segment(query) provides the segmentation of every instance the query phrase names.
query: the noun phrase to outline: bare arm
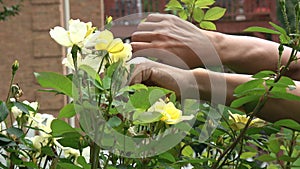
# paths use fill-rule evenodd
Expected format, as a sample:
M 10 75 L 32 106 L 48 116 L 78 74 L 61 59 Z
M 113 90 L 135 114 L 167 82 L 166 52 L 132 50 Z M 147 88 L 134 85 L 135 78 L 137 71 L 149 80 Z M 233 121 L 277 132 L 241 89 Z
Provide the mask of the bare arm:
M 143 83 L 149 85 L 153 85 L 163 87 L 175 91 L 178 97 L 185 93 L 185 98 L 189 97 L 194 98 L 195 91 L 199 92 L 201 100 L 211 101 L 211 97 L 213 92 L 211 88 L 212 84 L 211 81 L 215 80 L 219 80 L 221 78 L 225 79 L 226 85 L 217 85 L 217 88 L 214 89 L 215 95 L 220 94 L 225 91 L 226 95 L 226 104 L 229 105 L 234 99 L 233 92 L 235 88 L 239 85 L 251 80 L 251 77 L 248 75 L 238 74 L 222 73 L 214 72 L 204 69 L 200 68 L 192 70 L 186 70 L 177 68 L 163 64 L 144 59 L 142 59 L 142 62 L 134 62 L 140 58 L 135 58 L 132 63 L 137 64 L 131 80 L 131 84 L 139 83 Z M 270 99 L 265 106 L 261 112 L 258 116 L 268 121 L 274 121 L 287 118 L 293 119 L 300 122 L 300 115 L 299 102 L 293 101 L 289 101 L 278 99 Z M 300 83 L 296 81 L 297 88 L 291 92 L 299 96 L 300 96 Z
M 229 35 L 215 32 L 203 31 L 209 38 L 214 45 L 224 65 L 229 67 L 238 73 L 254 74 L 262 70 L 271 70 L 275 71 L 277 69 L 278 61 L 279 56 L 278 51 L 279 44 L 271 41 L 265 40 L 258 38 L 246 36 L 241 36 Z M 290 69 L 287 73 L 287 75 L 296 80 L 300 80 L 300 65 L 295 62 L 290 65 Z M 284 47 L 284 50 L 282 58 L 282 65 L 284 65 L 288 62 L 292 49 L 288 47 Z M 298 54 L 299 58 L 300 56 L 299 52 Z
M 145 56 L 158 57 L 160 62 L 182 68 L 194 68 L 203 66 L 220 65 L 220 63 L 229 67 L 238 73 L 252 74 L 262 70 L 276 70 L 278 59 L 278 48 L 279 44 L 269 41 L 253 37 L 229 35 L 216 32 L 202 30 L 190 23 L 182 20 L 174 15 L 152 14 L 147 17 L 146 21 L 140 24 L 137 31 L 132 36 L 132 45 L 135 52 L 134 56 Z M 300 80 L 300 64 L 293 63 L 290 68 L 287 75 L 296 80 Z M 285 47 L 282 64 L 286 63 L 291 52 L 291 48 Z

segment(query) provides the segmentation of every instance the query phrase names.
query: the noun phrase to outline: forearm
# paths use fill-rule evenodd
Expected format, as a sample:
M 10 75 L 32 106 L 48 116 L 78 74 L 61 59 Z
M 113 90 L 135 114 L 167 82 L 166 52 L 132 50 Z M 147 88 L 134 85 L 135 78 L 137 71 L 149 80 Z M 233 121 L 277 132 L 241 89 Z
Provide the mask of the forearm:
M 217 79 L 223 78 L 226 82 L 226 86 L 218 86 L 220 87 L 213 90 L 217 90 L 217 94 L 223 90 L 226 90 L 226 105 L 230 105 L 233 100 L 236 99 L 233 94 L 234 89 L 239 85 L 251 80 L 251 76 L 247 75 L 223 73 L 218 73 L 203 69 L 194 69 L 192 71 L 194 75 L 197 80 L 199 93 L 200 93 L 201 99 L 211 101 L 211 97 L 213 92 L 211 86 L 214 84 L 211 84 L 212 79 L 216 78 Z M 266 104 L 262 110 L 257 116 L 271 122 L 281 119 L 285 119 L 288 118 L 293 119 L 300 122 L 300 116 L 299 101 L 290 101 L 279 99 L 269 99 Z M 296 81 L 296 89 L 290 92 L 299 96 L 300 96 L 300 83 Z
M 261 70 L 271 70 L 275 71 L 277 68 L 279 56 L 278 51 L 279 44 L 271 41 L 264 40 L 259 38 L 244 36 L 237 36 L 224 34 L 216 32 L 207 31 L 203 31 L 211 41 L 220 57 L 223 64 L 227 66 L 233 70 L 238 73 L 254 74 Z M 287 75 L 293 78 L 293 79 L 300 80 L 300 65 L 294 62 L 291 65 Z M 285 46 L 282 59 L 282 65 L 284 65 L 288 62 L 292 49 Z M 300 54 L 297 56 L 300 57 Z

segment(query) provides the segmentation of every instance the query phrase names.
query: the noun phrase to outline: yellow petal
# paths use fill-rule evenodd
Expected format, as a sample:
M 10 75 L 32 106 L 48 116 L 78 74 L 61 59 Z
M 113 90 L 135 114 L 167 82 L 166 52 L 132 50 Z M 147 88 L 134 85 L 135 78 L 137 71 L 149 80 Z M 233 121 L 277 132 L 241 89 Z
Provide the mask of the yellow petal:
M 121 39 L 120 38 L 116 38 L 118 39 L 114 39 L 109 45 L 107 49 L 109 51 L 107 52 L 114 53 L 119 52 L 123 50 L 124 49 L 124 45 Z
M 101 32 L 100 33 L 97 39 L 99 39 L 99 43 L 96 44 L 95 47 L 96 50 L 108 50 L 108 47 L 113 40 L 113 35 L 110 31 L 106 30 L 105 30 Z
M 87 27 L 85 23 L 83 22 L 78 21 L 80 20 L 72 20 L 70 23 L 69 28 L 69 32 L 70 40 L 71 40 L 73 44 L 75 44 L 79 45 L 80 42 L 83 42 L 86 36 L 87 32 Z
M 52 38 L 58 43 L 63 46 L 67 47 L 71 47 L 73 45 L 70 39 L 69 38 L 68 32 L 63 28 L 61 27 L 56 26 L 56 27 L 53 28 L 55 29 L 51 29 L 49 33 L 50 33 L 51 38 Z

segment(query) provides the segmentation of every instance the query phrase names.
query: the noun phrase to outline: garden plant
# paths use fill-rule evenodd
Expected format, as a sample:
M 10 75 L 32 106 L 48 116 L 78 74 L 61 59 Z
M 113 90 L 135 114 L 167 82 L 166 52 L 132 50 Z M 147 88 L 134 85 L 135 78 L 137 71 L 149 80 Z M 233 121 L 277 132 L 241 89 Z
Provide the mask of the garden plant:
M 37 81 L 43 88 L 40 92 L 48 92 L 67 96 L 69 101 L 60 111 L 58 117 L 39 113 L 39 103 L 22 100 L 23 91 L 15 82 L 14 78 L 20 65 L 17 60 L 12 64 L 10 88 L 6 100 L 0 101 L 0 156 L 7 163 L 0 163 L 0 167 L 9 169 L 20 168 L 58 168 L 91 169 L 102 168 L 106 169 L 141 168 L 160 168 L 177 169 L 185 167 L 194 168 L 236 168 L 240 169 L 261 168 L 273 169 L 278 168 L 288 169 L 300 167 L 300 123 L 290 119 L 283 119 L 273 123 L 267 122 L 256 117 L 270 98 L 300 101 L 300 96 L 292 95 L 287 91 L 295 89 L 295 82 L 285 75 L 291 63 L 298 61 L 297 54 L 300 48 L 300 2 L 295 5 L 295 20 L 292 29 L 286 13 L 285 0 L 280 0 L 280 5 L 287 30 L 271 22 L 274 29 L 253 26 L 244 31 L 277 34 L 280 38 L 280 44 L 278 50 L 280 57 L 286 45 L 293 49 L 286 65 L 281 65 L 281 57 L 278 58 L 277 71 L 265 70 L 253 75 L 253 79 L 237 87 L 234 92 L 236 98 L 230 106 L 220 105 L 215 105 L 195 99 L 177 99 L 174 92 L 163 88 L 141 84 L 129 85 L 128 83 L 135 66 L 129 62 L 133 53 L 130 44 L 123 43 L 121 39 L 115 38 L 109 28 L 112 23 L 112 17 L 106 17 L 106 29 L 102 30 L 93 27 L 91 22 L 84 23 L 78 19 L 69 21 L 68 29 L 57 26 L 50 30 L 50 36 L 59 44 L 67 48 L 68 52 L 62 63 L 73 72 L 66 75 L 55 72 L 34 72 Z M 195 24 L 204 29 L 217 29 L 212 21 L 220 19 L 224 14 L 226 10 L 219 7 L 211 7 L 215 1 L 211 0 L 172 0 L 167 4 L 166 9 Z M 75 127 L 65 122 L 71 118 L 75 118 L 78 122 Z

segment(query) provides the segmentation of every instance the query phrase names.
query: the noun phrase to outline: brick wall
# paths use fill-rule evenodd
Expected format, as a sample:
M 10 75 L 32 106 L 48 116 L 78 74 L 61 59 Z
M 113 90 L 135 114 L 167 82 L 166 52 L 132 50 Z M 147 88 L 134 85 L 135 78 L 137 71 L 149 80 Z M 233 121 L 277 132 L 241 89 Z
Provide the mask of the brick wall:
M 4 22 L 0 22 L 0 88 L 0 99 L 3 100 L 6 98 L 10 76 L 11 65 L 16 58 L 20 63 L 20 67 L 14 82 L 18 83 L 24 92 L 24 96 L 20 100 L 38 101 L 40 104 L 40 112 L 56 114 L 63 106 L 65 102 L 65 98 L 61 96 L 56 96 L 50 93 L 45 93 L 36 91 L 41 88 L 37 83 L 33 75 L 33 72 L 49 71 L 60 72 L 64 72 L 64 69 L 61 63 L 64 54 L 64 49 L 52 40 L 49 35 L 49 30 L 55 26 L 59 25 L 63 25 L 63 0 L 25 0 L 21 9 L 20 15 L 9 18 L 9 20 Z M 77 19 L 78 18 L 84 21 L 91 21 L 98 27 L 101 25 L 102 21 L 100 10 L 100 0 L 71 0 L 71 18 Z M 3 0 L 8 2 L 11 0 Z

